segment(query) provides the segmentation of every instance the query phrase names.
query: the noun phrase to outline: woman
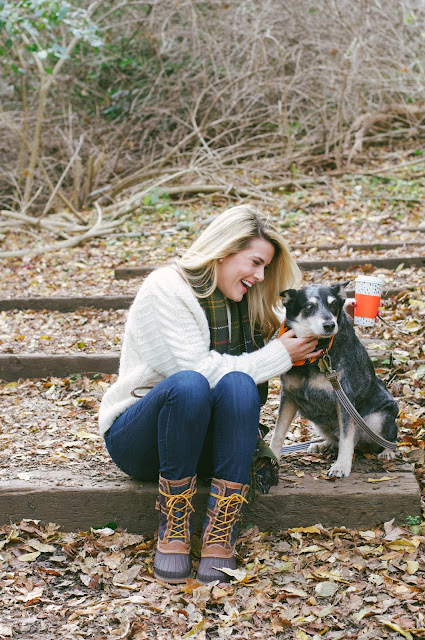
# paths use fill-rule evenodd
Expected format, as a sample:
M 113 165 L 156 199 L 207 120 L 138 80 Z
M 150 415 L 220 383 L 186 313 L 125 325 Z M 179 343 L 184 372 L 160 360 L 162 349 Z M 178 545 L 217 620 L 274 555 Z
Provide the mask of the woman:
M 261 403 L 262 383 L 289 370 L 293 361 L 318 355 L 315 339 L 296 338 L 291 330 L 278 338 L 272 338 L 279 326 L 279 291 L 296 285 L 300 274 L 284 240 L 275 227 L 252 207 L 241 205 L 229 209 L 215 219 L 176 263 L 156 270 L 146 278 L 130 310 L 125 330 L 118 379 L 106 392 L 101 404 L 99 422 L 110 456 L 122 471 L 141 480 L 159 480 L 159 533 L 153 571 L 158 578 L 171 582 L 183 582 L 191 573 L 189 522 L 197 475 L 212 477 L 209 503 L 203 529 L 201 559 L 197 575 L 198 581 L 227 580 L 220 568 L 235 568 L 235 523 L 249 488 L 250 470 L 257 439 Z

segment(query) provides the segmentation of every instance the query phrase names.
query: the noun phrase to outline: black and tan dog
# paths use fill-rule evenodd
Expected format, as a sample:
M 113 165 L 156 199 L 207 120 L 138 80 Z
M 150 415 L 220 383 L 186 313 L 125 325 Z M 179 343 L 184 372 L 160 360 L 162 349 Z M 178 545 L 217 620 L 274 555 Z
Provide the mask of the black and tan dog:
M 286 327 L 292 329 L 298 337 L 314 336 L 320 340 L 316 349 L 326 349 L 332 341 L 329 351 L 333 368 L 337 372 L 340 384 L 353 405 L 371 429 L 390 442 L 395 442 L 397 437 L 396 419 L 398 412 L 398 405 L 380 379 L 376 376 L 373 364 L 365 348 L 359 340 L 344 307 L 346 297 L 344 289 L 347 283 L 328 286 L 310 285 L 300 290 L 291 289 L 281 293 L 286 312 Z M 322 371 L 319 359 L 294 366 L 282 378 L 281 402 L 277 421 L 270 447 L 278 458 L 286 434 L 297 412 L 312 422 L 318 430 L 323 440 L 310 446 L 309 452 L 318 452 L 330 447 L 338 449 L 337 459 L 327 472 L 330 477 L 344 477 L 350 475 L 354 450 L 358 443 L 384 459 L 392 459 L 395 454 L 389 449 L 384 449 L 369 439 L 337 401 L 333 388 Z

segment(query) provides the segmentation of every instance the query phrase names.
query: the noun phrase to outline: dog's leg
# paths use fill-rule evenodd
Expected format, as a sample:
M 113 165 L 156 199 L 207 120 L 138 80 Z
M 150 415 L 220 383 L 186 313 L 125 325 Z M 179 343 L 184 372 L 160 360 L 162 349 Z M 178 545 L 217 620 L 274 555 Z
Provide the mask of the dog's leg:
M 378 434 L 392 441 L 395 441 L 397 437 L 397 428 L 394 419 L 391 415 L 385 415 L 381 410 L 368 415 L 365 418 L 366 423 Z M 396 453 L 390 449 L 385 448 L 384 450 L 377 455 L 379 460 L 391 460 L 396 457 Z
M 284 439 L 292 421 L 297 413 L 298 407 L 294 402 L 286 400 L 283 404 L 280 405 L 278 418 L 271 441 L 270 447 L 274 454 L 279 458 Z
M 341 408 L 338 408 L 339 419 L 340 423 L 340 431 L 338 455 L 337 459 L 333 465 L 330 468 L 327 475 L 330 477 L 346 477 L 350 475 L 355 446 L 357 443 L 357 431 L 354 422 L 346 413 L 341 411 Z

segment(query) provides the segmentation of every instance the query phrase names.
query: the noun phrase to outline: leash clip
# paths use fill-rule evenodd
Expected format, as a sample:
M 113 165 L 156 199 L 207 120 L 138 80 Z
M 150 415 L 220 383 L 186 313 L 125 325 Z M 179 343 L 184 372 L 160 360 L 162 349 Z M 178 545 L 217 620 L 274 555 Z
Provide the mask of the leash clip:
M 329 353 L 327 353 L 322 356 L 321 361 L 322 366 L 319 365 L 321 370 L 325 373 L 327 379 L 331 384 L 335 391 L 341 388 L 338 378 L 337 373 L 332 367 L 332 362 Z
M 320 369 L 327 374 L 333 373 L 334 371 L 332 368 L 332 362 L 329 353 L 324 353 L 319 362 L 323 365 Z

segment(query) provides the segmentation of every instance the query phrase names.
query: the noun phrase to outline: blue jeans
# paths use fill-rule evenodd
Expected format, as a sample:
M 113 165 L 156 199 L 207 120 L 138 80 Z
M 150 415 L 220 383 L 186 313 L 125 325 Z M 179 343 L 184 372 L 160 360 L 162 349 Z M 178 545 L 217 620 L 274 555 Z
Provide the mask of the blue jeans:
M 157 480 L 159 472 L 167 480 L 179 480 L 197 473 L 202 477 L 212 477 L 245 484 L 249 483 L 250 470 L 257 439 L 260 409 L 260 401 L 256 385 L 251 377 L 241 372 L 232 372 L 223 376 L 214 389 L 210 389 L 207 379 L 196 371 L 182 371 L 168 377 L 157 385 L 116 419 L 105 435 L 105 441 L 109 454 L 117 466 L 128 475 L 143 480 Z

